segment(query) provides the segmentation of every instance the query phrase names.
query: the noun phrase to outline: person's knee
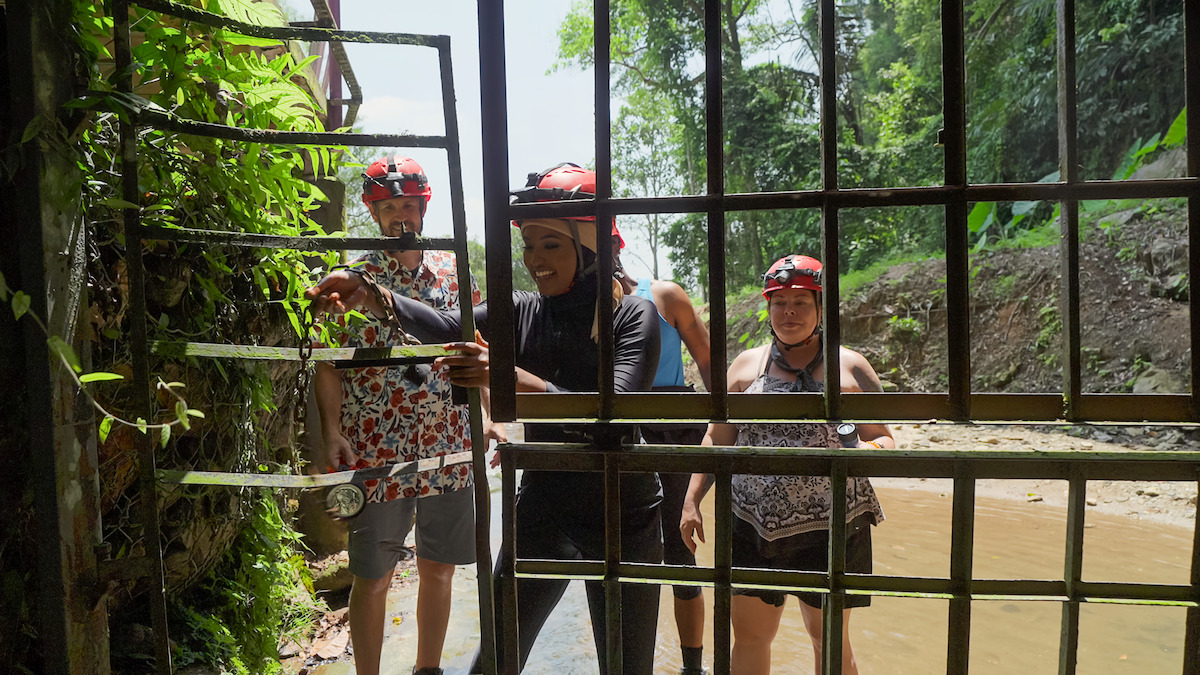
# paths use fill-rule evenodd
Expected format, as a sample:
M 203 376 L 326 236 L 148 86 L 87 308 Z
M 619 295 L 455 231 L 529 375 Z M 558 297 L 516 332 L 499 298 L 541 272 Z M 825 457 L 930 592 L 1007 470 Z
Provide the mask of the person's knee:
M 417 561 L 418 572 L 421 583 L 429 583 L 447 585 L 451 584 L 456 567 L 452 564 L 423 559 L 418 556 Z
M 356 576 L 353 577 L 352 594 L 358 596 L 366 595 L 370 596 L 385 595 L 390 587 L 392 574 L 390 572 L 379 578 L 367 578 Z

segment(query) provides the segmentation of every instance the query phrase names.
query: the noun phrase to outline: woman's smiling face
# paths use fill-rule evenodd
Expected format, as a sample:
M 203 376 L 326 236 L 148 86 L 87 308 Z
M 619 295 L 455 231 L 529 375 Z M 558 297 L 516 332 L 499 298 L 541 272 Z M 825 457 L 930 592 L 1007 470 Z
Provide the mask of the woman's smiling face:
M 795 343 L 806 339 L 813 334 L 820 322 L 820 307 L 818 303 L 816 293 L 810 290 L 789 288 L 777 290 L 772 294 L 768 304 L 771 323 L 776 335 L 786 343 Z
M 559 295 L 569 290 L 573 282 L 577 268 L 576 250 L 572 239 L 564 234 L 532 223 L 521 228 L 521 233 L 524 244 L 523 260 L 540 293 L 547 296 Z

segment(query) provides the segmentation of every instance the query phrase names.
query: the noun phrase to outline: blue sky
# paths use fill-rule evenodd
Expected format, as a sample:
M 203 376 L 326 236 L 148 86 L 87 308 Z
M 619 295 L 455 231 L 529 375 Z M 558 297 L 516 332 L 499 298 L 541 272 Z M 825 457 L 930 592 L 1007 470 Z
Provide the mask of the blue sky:
M 510 183 L 521 186 L 527 173 L 570 160 L 582 164 L 594 162 L 593 74 L 572 68 L 549 73 L 557 55 L 557 31 L 570 6 L 568 1 L 505 0 Z M 349 29 L 450 35 L 463 161 L 464 194 L 470 237 L 482 242 L 483 203 L 482 190 L 481 121 L 476 0 L 443 0 L 433 3 L 368 0 L 342 0 L 342 28 Z M 348 44 L 348 54 L 365 96 L 356 125 L 368 133 L 444 134 L 436 51 L 430 48 Z M 426 225 L 428 234 L 448 237 L 451 233 L 447 164 L 445 151 L 414 149 L 406 151 L 425 168 L 434 190 Z M 648 268 L 625 256 L 635 275 L 648 275 Z M 366 157 L 377 151 L 361 148 Z

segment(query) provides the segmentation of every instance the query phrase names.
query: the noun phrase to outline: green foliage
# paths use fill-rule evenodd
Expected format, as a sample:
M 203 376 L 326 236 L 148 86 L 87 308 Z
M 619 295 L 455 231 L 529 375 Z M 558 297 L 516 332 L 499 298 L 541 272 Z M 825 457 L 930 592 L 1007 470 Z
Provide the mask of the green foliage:
M 297 635 L 320 611 L 311 596 L 311 579 L 299 550 L 301 538 L 285 521 L 272 494 L 259 490 L 248 493 L 254 502 L 252 517 L 243 529 L 233 547 L 218 566 L 213 569 L 186 605 L 176 602 L 172 608 L 175 615 L 172 636 L 176 643 L 174 658 L 176 667 L 201 664 L 237 674 L 280 673 L 278 647 L 281 635 Z
M 925 327 L 923 323 L 918 319 L 910 317 L 893 316 L 889 318 L 887 323 L 889 331 L 892 337 L 900 342 L 916 342 L 922 337 Z
M 887 0 L 836 4 L 838 183 L 844 187 L 936 186 L 944 181 L 944 152 L 936 141 L 943 126 L 941 5 L 933 0 Z M 817 11 L 814 4 L 721 1 L 724 76 L 725 188 L 727 192 L 786 191 L 819 188 Z M 1077 7 L 1080 155 L 1084 177 L 1124 177 L 1184 137 L 1182 88 L 1160 86 L 1182 78 L 1182 0 L 1106 0 Z M 976 184 L 1058 179 L 1055 37 L 1057 29 L 1053 4 L 1028 0 L 980 0 L 966 4 L 968 179 Z M 636 185 L 650 144 L 654 146 L 654 176 L 684 195 L 704 192 L 706 174 L 701 5 L 683 0 L 613 0 L 612 6 L 614 92 L 623 102 L 613 133 L 614 170 L 628 166 Z M 851 273 L 897 253 L 936 254 L 944 247 L 945 217 L 935 209 L 897 208 L 859 215 L 843 210 L 840 232 L 841 268 Z M 727 288 L 751 282 L 769 261 L 787 252 L 820 251 L 819 214 L 807 211 L 727 213 Z M 971 218 L 971 239 L 976 248 L 1045 245 L 1052 242 L 1047 224 L 1057 219 L 1057 205 L 1034 202 L 976 205 Z M 692 286 L 706 281 L 708 240 L 703 216 L 689 215 L 671 219 L 661 235 L 681 282 Z M 591 2 L 577 2 L 561 26 L 557 67 L 593 67 Z
M 1062 319 L 1057 306 L 1044 306 L 1039 311 L 1039 323 L 1040 327 L 1035 344 L 1036 357 L 1049 367 L 1055 367 L 1059 362 L 1060 355 L 1056 349 L 1061 345 L 1061 336 L 1063 329 Z

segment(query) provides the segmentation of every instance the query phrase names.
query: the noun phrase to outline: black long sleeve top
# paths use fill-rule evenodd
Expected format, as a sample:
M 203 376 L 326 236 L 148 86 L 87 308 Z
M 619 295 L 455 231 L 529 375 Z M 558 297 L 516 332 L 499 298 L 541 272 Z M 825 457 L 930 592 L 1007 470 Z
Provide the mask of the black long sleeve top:
M 598 346 L 590 337 L 597 295 L 594 275 L 577 282 L 568 292 L 554 297 L 520 291 L 514 292 L 516 365 L 546 381 L 549 392 L 598 392 Z M 616 392 L 650 391 L 656 371 L 660 344 L 658 314 L 653 304 L 644 298 L 626 295 L 614 312 L 614 382 Z M 570 528 L 603 532 L 603 482 L 600 474 L 579 472 L 524 471 L 520 500 L 535 500 L 545 506 L 553 519 Z M 405 329 L 423 342 L 447 342 L 461 339 L 461 323 L 458 312 L 440 312 L 408 298 L 392 296 L 400 320 Z M 622 479 L 622 508 L 626 516 L 652 509 L 661 501 L 661 494 L 654 474 L 623 474 Z M 538 424 L 525 426 L 527 441 L 579 441 L 578 426 Z M 475 325 L 486 340 L 496 327 L 490 326 L 487 302 L 474 307 Z

